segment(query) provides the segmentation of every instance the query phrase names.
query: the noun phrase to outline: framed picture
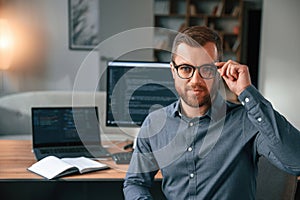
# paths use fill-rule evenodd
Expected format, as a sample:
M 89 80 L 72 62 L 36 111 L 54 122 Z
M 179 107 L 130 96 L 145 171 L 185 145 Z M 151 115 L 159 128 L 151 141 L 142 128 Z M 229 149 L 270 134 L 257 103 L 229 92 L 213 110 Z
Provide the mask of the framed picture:
M 99 30 L 99 0 L 68 0 L 69 18 L 69 48 L 76 50 L 90 50 L 94 48 L 98 45 L 100 41 Z

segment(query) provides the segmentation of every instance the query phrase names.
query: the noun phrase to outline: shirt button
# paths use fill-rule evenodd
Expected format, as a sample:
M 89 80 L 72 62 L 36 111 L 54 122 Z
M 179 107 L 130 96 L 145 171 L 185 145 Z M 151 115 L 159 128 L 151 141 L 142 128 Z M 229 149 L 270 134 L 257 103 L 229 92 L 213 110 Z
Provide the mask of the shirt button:
M 194 174 L 192 172 L 190 175 L 190 178 L 194 178 Z
M 247 103 L 251 100 L 247 97 L 245 99 L 246 104 Z
M 190 152 L 194 149 L 191 147 L 189 147 L 188 150 Z
M 193 126 L 194 125 L 192 121 L 189 125 L 189 126 Z
M 258 120 L 256 121 L 261 122 L 262 120 L 262 118 L 260 117 L 256 119 Z

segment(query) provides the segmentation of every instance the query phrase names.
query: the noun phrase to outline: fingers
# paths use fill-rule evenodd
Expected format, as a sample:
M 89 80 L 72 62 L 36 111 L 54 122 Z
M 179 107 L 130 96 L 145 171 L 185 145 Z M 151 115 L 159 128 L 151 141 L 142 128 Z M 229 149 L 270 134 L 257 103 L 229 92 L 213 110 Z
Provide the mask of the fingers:
M 225 78 L 230 79 L 232 81 L 237 80 L 239 76 L 239 72 L 241 65 L 234 61 L 230 60 L 226 62 L 218 62 L 214 64 L 218 67 L 218 70 L 221 76 Z
M 218 67 L 218 71 L 223 79 L 224 79 L 227 85 L 231 91 L 238 95 L 247 87 L 251 84 L 251 80 L 247 65 L 242 65 L 237 62 L 230 60 L 226 62 L 218 62 L 214 64 Z
M 226 62 L 215 62 L 215 66 L 216 65 L 218 69 L 221 69 Z

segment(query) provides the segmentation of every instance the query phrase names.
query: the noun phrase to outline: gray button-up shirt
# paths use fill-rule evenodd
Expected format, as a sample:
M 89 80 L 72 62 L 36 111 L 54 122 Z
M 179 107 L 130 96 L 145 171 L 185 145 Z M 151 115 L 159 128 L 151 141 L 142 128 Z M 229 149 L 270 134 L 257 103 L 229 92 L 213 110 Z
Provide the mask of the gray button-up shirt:
M 250 86 L 238 97 L 242 105 L 233 104 L 224 101 L 221 96 L 217 97 L 207 114 L 197 118 L 189 119 L 180 113 L 179 101 L 174 103 L 169 106 L 153 112 L 146 119 L 138 136 L 136 146 L 124 184 L 125 199 L 152 199 L 149 191 L 155 175 L 160 169 L 163 176 L 162 188 L 167 199 L 229 199 L 255 199 L 257 164 L 259 156 L 265 156 L 268 160 L 281 169 L 291 174 L 300 175 L 300 133 L 286 119 L 273 109 L 271 104 L 252 86 Z

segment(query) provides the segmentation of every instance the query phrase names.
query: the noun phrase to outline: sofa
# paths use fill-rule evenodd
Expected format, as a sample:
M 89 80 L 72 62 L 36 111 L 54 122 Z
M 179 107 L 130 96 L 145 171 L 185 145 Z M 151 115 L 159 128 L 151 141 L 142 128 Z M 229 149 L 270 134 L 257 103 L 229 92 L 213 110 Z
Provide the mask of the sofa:
M 110 128 L 105 126 L 105 107 L 106 97 L 105 92 L 83 92 L 61 91 L 34 91 L 30 92 L 25 92 L 7 95 L 0 98 L 0 139 L 31 139 L 32 130 L 31 123 L 31 108 L 34 107 L 69 106 L 97 106 L 100 119 L 100 123 L 102 132 L 101 136 L 105 136 L 105 138 L 112 139 L 132 139 L 132 135 L 125 133 L 125 131 L 116 127 L 114 128 Z

